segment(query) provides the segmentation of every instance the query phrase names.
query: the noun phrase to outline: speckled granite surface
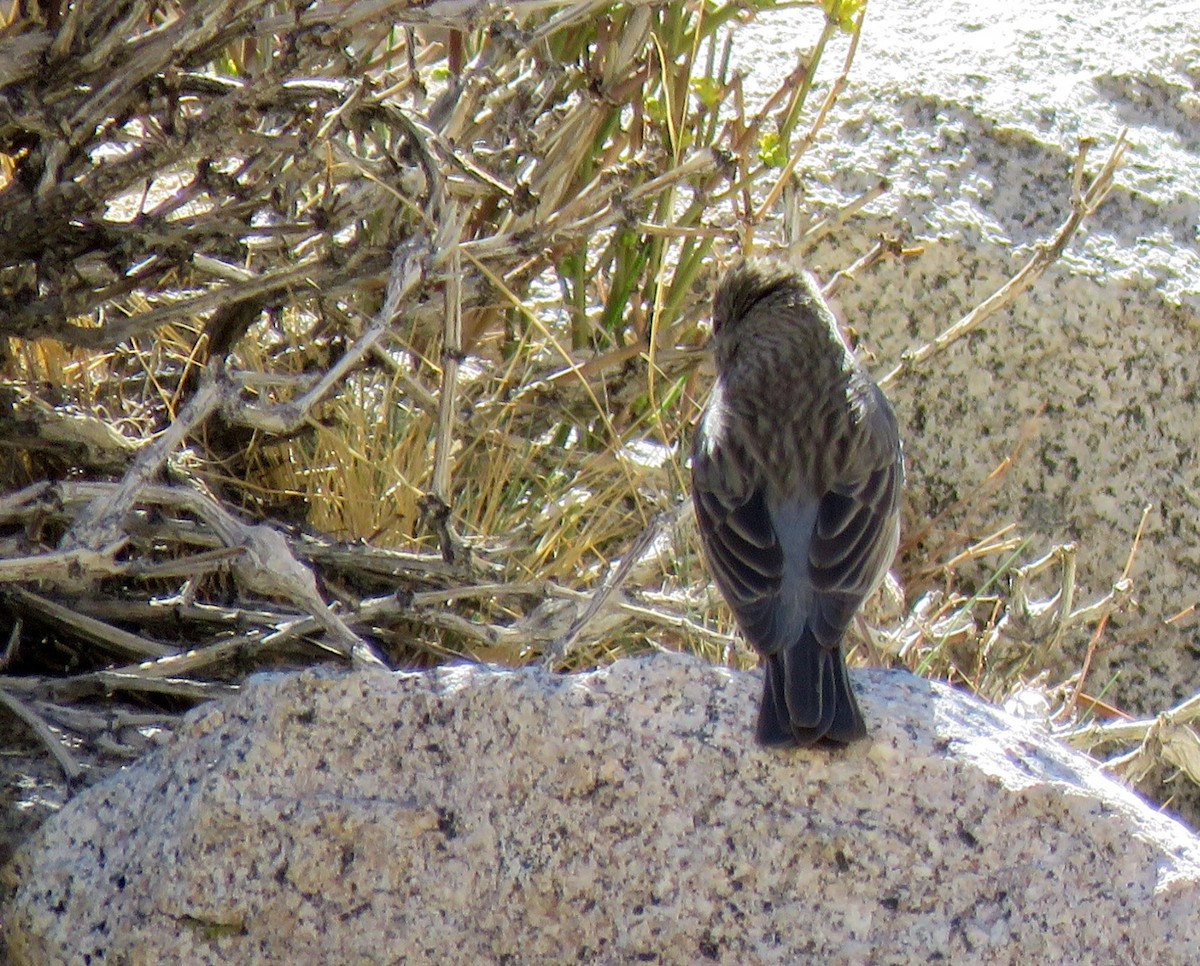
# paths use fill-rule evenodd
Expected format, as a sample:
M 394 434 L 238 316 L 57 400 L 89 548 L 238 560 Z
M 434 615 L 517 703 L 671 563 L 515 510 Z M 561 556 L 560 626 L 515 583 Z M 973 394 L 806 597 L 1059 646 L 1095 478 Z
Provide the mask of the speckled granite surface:
M 175 963 L 784 962 L 863 963 L 1196 962 L 1200 957 L 1200 842 L 1095 771 L 1084 759 L 974 699 L 896 671 L 856 674 L 872 738 L 844 752 L 765 753 L 750 742 L 760 675 L 717 669 L 691 657 L 659 655 L 576 677 L 459 667 L 418 675 L 317 673 L 259 677 L 230 703 L 199 709 L 166 748 L 78 798 L 36 835 L 18 862 L 22 885 L 9 926 L 16 963 Z
M 976 538 L 1012 521 L 1033 538 L 1030 560 L 1057 542 L 1078 540 L 1082 600 L 1103 595 L 1122 572 L 1144 505 L 1154 506 L 1133 574 L 1141 610 L 1116 621 L 1091 677 L 1096 691 L 1120 673 L 1106 697 L 1135 711 L 1157 712 L 1200 688 L 1200 624 L 1194 620 L 1148 634 L 1132 632 L 1194 603 L 1200 572 L 1200 8 L 1193 2 L 1086 0 L 1070 4 L 905 0 L 872 4 L 848 87 L 817 147 L 803 162 L 802 183 L 819 216 L 887 176 L 893 188 L 815 253 L 812 267 L 827 277 L 872 246 L 879 231 L 899 232 L 927 249 L 917 261 L 886 265 L 841 290 L 839 312 L 876 353 L 875 372 L 886 372 L 905 350 L 925 343 L 998 288 L 1067 217 L 1077 140 L 1096 138 L 1086 171 L 1095 173 L 1124 125 L 1132 144 L 1115 191 L 1035 289 L 972 335 L 889 389 L 902 424 L 908 458 L 910 519 L 925 521 L 969 494 L 1025 439 L 1004 486 L 968 524 Z M 736 46 L 753 91 L 791 70 L 799 45 L 779 40 L 809 26 L 809 19 L 784 10 L 747 27 Z M 1084 632 L 1064 641 L 1061 669 L 1078 669 L 1088 639 Z

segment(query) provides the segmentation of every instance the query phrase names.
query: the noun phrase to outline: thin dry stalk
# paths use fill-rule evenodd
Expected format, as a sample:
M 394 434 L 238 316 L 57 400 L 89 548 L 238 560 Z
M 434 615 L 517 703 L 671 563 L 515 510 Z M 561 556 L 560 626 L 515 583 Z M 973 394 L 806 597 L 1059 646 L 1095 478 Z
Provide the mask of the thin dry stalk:
M 83 771 L 82 767 L 75 759 L 65 745 L 60 741 L 46 722 L 24 702 L 8 692 L 0 681 L 0 703 L 5 709 L 25 723 L 41 743 L 51 754 L 59 764 L 69 784 L 78 780 Z
M 1034 256 L 1007 283 L 977 306 L 969 313 L 925 345 L 904 353 L 899 363 L 879 381 L 885 387 L 912 369 L 921 365 L 979 327 L 982 323 L 1032 287 L 1051 265 L 1058 260 L 1083 221 L 1097 210 L 1114 187 L 1115 176 L 1128 148 L 1127 131 L 1123 129 L 1106 161 L 1085 193 L 1078 192 L 1082 168 L 1087 152 L 1094 142 L 1090 139 L 1082 140 L 1077 154 L 1074 173 L 1071 213 L 1050 242 L 1036 244 Z

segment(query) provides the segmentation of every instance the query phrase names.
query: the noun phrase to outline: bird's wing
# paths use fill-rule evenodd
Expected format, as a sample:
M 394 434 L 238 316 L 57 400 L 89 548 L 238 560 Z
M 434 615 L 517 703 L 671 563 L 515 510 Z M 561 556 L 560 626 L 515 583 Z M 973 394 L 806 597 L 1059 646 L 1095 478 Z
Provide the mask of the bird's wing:
M 761 651 L 772 654 L 785 646 L 776 626 L 776 602 L 783 577 L 784 557 L 767 505 L 765 489 L 749 458 L 731 446 L 706 443 L 701 429 L 693 455 L 693 499 L 697 515 L 698 528 L 713 578 L 733 611 L 746 638 Z
M 899 502 L 903 479 L 903 467 L 894 416 L 885 403 L 883 408 L 873 409 L 868 416 L 870 423 L 863 446 L 820 501 L 814 531 L 808 547 L 809 574 L 815 594 L 812 621 L 813 630 L 824 643 L 834 644 L 841 636 L 861 602 L 878 586 L 895 554 L 899 536 Z
M 898 505 L 904 474 L 895 419 L 885 399 L 879 407 L 872 398 L 860 443 L 819 501 L 789 500 L 769 505 L 765 482 L 754 461 L 731 441 L 708 439 L 701 426 L 693 453 L 693 495 L 699 529 L 711 572 L 749 642 L 764 654 L 775 654 L 792 646 L 807 627 L 825 649 L 836 648 L 859 606 L 882 579 L 894 555 L 899 537 Z M 871 385 L 872 397 L 883 394 Z

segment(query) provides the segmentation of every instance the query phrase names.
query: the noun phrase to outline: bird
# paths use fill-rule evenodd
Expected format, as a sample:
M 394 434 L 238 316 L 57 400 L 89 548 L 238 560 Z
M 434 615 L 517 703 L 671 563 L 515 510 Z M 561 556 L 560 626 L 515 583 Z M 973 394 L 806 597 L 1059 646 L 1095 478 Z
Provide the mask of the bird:
M 882 582 L 898 548 L 904 463 L 896 416 L 890 402 L 847 346 L 813 276 L 780 258 L 737 258 L 718 283 L 713 302 L 711 347 L 717 376 L 693 437 L 692 494 L 701 543 L 711 576 L 731 609 L 743 635 L 760 655 L 766 678 L 754 737 L 764 747 L 841 746 L 867 737 L 866 724 L 850 683 L 842 648 L 843 637 L 861 604 Z

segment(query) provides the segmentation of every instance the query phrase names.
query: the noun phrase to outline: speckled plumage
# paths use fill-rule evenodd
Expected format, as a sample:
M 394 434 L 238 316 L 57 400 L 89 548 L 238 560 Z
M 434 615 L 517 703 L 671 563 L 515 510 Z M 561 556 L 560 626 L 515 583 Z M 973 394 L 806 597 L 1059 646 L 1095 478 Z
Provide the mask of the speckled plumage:
M 824 740 L 844 743 L 865 737 L 866 729 L 845 669 L 841 640 L 860 605 L 881 581 L 897 547 L 903 464 L 895 416 L 885 396 L 847 349 L 812 277 L 780 262 L 750 259 L 733 265 L 722 281 L 715 296 L 713 349 L 718 375 L 693 447 L 693 500 L 710 570 L 748 640 L 764 658 L 766 678 L 756 735 L 762 745 L 808 745 Z

